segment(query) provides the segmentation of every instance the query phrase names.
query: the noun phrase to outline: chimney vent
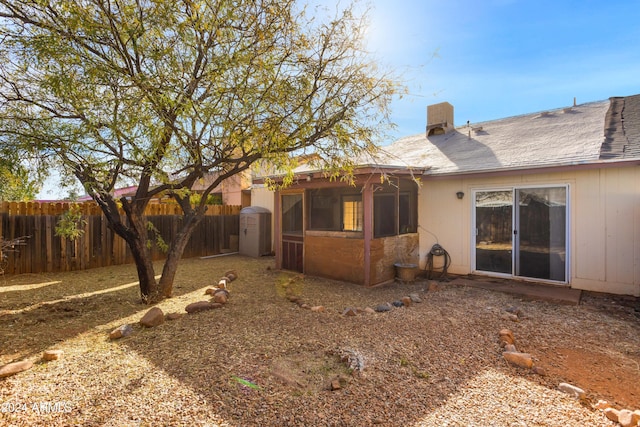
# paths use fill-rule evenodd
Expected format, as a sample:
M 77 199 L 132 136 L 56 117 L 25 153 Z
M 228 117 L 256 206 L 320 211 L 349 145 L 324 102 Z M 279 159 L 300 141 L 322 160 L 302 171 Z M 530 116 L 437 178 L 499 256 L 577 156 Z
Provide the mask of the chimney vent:
M 438 104 L 430 105 L 427 108 L 427 124 L 426 131 L 427 137 L 434 135 L 444 134 L 450 131 L 454 130 L 454 108 L 449 102 L 443 102 Z

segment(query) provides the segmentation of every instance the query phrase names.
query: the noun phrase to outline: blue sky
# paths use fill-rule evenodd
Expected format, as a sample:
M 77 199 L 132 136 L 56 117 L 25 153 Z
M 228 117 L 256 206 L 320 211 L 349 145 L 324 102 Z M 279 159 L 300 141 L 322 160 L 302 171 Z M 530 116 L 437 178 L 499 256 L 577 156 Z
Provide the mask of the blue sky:
M 452 0 L 373 0 L 367 45 L 377 58 L 403 75 L 409 88 L 409 95 L 393 103 L 392 119 L 398 126 L 393 135 L 397 137 L 416 134 L 425 131 L 427 105 L 446 101 L 454 105 L 454 118 L 456 126 L 524 114 L 572 105 L 575 96 L 577 104 L 640 93 L 640 0 L 584 1 Z
M 409 89 L 409 94 L 392 104 L 392 120 L 398 125 L 387 144 L 395 138 L 425 132 L 427 105 L 447 101 L 453 105 L 455 125 L 473 123 L 569 106 L 575 97 L 578 103 L 603 100 L 613 96 L 640 94 L 640 0 L 525 1 L 513 0 L 371 0 L 370 25 L 367 34 L 368 47 L 380 62 L 401 74 Z M 39 197 L 50 198 L 66 195 L 67 191 L 48 181 Z M 320 3 L 333 0 L 315 0 Z

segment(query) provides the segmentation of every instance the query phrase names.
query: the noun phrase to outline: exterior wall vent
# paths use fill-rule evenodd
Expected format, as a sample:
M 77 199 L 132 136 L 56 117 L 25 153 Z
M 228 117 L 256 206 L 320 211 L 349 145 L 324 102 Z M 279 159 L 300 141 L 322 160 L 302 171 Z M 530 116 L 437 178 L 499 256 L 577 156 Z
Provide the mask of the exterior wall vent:
M 427 106 L 427 122 L 426 133 L 427 137 L 435 135 L 441 135 L 454 130 L 454 116 L 453 112 L 454 110 L 453 106 L 447 102 Z

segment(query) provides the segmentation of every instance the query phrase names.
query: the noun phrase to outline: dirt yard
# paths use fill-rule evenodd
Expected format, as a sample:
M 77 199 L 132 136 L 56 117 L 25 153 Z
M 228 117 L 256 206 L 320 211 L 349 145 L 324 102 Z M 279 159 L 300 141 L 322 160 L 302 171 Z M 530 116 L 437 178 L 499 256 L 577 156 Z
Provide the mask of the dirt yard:
M 169 426 L 371 426 L 485 426 L 614 426 L 593 404 L 603 398 L 618 408 L 640 409 L 640 314 L 636 300 L 588 295 L 578 307 L 522 300 L 515 296 L 442 282 L 431 291 L 427 281 L 368 289 L 345 283 L 274 271 L 272 258 L 252 259 L 234 255 L 220 258 L 183 260 L 175 284 L 175 297 L 157 305 L 166 313 L 182 313 L 179 317 L 152 328 L 144 328 L 137 323 L 149 308 L 140 304 L 134 266 L 122 266 L 59 274 L 0 277 L 0 365 L 21 360 L 33 360 L 34 368 L 0 380 L 0 425 Z M 188 303 L 209 299 L 204 290 L 216 284 L 225 271 L 235 269 L 240 277 L 231 283 L 229 303 L 219 309 L 186 315 L 184 308 Z M 497 333 L 504 328 L 512 329 L 518 350 L 529 353 L 544 375 L 510 365 L 504 361 Z M 369 313 L 362 311 L 412 295 L 423 299 L 406 307 L 393 307 L 390 311 Z M 563 381 L 585 389 L 587 398 L 581 401 L 557 390 Z M 127 322 L 134 328 L 130 336 L 110 341 L 109 332 Z M 40 356 L 49 348 L 65 351 L 59 360 L 44 362 Z M 517 321 L 507 319 L 508 310 L 520 313 Z M 344 314 L 347 308 L 354 308 L 355 316 Z

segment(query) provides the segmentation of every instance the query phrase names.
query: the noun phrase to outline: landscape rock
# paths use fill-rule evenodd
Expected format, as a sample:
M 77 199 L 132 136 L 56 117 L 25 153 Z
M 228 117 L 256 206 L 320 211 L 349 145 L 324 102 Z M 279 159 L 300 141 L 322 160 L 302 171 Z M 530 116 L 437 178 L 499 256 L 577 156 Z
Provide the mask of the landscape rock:
M 499 338 L 503 346 L 507 344 L 515 344 L 515 339 L 513 333 L 510 329 L 501 329 L 499 333 Z
M 532 371 L 535 374 L 542 376 L 546 376 L 546 370 L 543 368 L 539 366 L 533 366 Z
M 564 392 L 565 393 L 572 395 L 577 398 L 582 399 L 585 397 L 585 391 L 580 388 L 576 386 L 566 383 L 560 383 L 558 387 L 559 390 Z
M 505 320 L 509 320 L 514 322 L 518 322 L 519 320 L 518 316 L 514 314 L 505 312 L 501 315 L 501 319 Z
M 434 292 L 439 291 L 440 287 L 439 283 L 436 281 L 431 280 L 431 281 L 428 282 L 428 291 L 430 292 Z
M 503 358 L 513 365 L 525 368 L 533 368 L 533 362 L 530 354 L 517 352 L 503 352 Z
M 222 304 L 206 301 L 200 301 L 188 304 L 185 308 L 185 311 L 190 314 L 213 309 L 221 308 Z
M 504 351 L 507 352 L 517 352 L 516 346 L 513 344 L 506 344 L 504 348 Z
M 421 303 L 422 301 L 421 297 L 416 293 L 411 293 L 410 295 L 409 293 L 409 298 L 410 298 L 412 302 L 417 303 Z
M 392 310 L 392 306 L 390 304 L 386 303 L 387 304 L 381 304 L 377 306 L 376 305 L 375 311 L 378 312 L 387 312 Z
M 131 335 L 133 333 L 133 329 L 131 325 L 127 324 L 124 324 L 110 332 L 109 337 L 111 340 L 117 339 Z
M 401 300 L 404 306 L 409 307 L 412 303 L 412 299 L 410 297 L 406 296 L 407 297 L 403 297 Z
M 142 325 L 149 328 L 158 326 L 164 322 L 164 314 L 162 310 L 158 307 L 153 307 L 145 313 L 145 315 L 141 318 L 140 323 Z
M 339 378 L 334 378 L 331 382 L 330 387 L 332 391 L 338 390 L 342 387 L 341 386 Z
M 370 307 L 366 307 L 363 311 L 365 312 L 363 313 L 370 314 L 374 314 L 376 311 Z
M 623 409 L 618 412 L 618 422 L 624 427 L 633 427 L 637 426 L 640 417 L 632 411 L 627 409 Z
M 230 282 L 230 280 L 226 277 L 224 277 L 220 279 L 217 286 L 220 289 L 226 289 L 228 286 L 228 282 Z
M 616 422 L 618 422 L 619 416 L 619 412 L 616 408 L 609 407 L 604 410 L 604 415 L 610 420 Z
M 404 305 L 404 303 L 402 301 L 398 300 L 394 301 L 393 300 L 392 305 L 395 307 L 403 307 Z
M 236 271 L 234 270 L 228 270 L 224 275 L 225 277 L 229 279 L 230 283 L 231 282 L 237 279 L 238 276 Z
M 169 313 L 165 315 L 166 320 L 175 320 L 179 319 L 182 315 L 181 313 L 173 312 L 171 313 Z
M 212 300 L 214 303 L 225 304 L 228 302 L 228 294 L 224 292 L 215 292 L 213 296 Z
M 314 306 L 310 308 L 311 311 L 316 312 L 323 312 L 325 311 L 325 307 L 320 305 L 321 306 Z
M 42 359 L 46 361 L 50 361 L 57 360 L 61 357 L 64 352 L 63 350 L 45 350 L 43 353 Z
M 612 405 L 608 402 L 604 400 L 600 400 L 596 403 L 595 407 L 596 409 L 603 410 L 608 408 Z
M 343 316 L 356 316 L 357 314 L 357 309 L 356 309 L 352 307 L 347 307 L 342 313 Z
M 20 362 L 15 362 L 7 364 L 1 367 L 0 368 L 0 378 L 7 377 L 29 369 L 33 366 L 33 362 L 29 361 L 18 361 Z
M 207 290 L 206 288 L 205 295 L 213 295 L 217 289 L 218 288 L 208 288 Z

